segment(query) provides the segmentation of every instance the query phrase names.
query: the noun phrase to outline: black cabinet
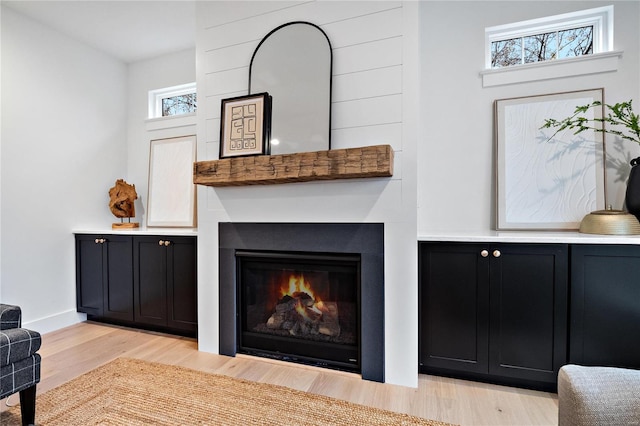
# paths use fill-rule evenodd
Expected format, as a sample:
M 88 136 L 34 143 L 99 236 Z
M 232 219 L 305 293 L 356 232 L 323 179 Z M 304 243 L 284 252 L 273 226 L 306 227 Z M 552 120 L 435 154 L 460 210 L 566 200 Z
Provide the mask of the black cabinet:
M 103 291 L 104 286 L 103 267 L 103 245 L 105 240 L 102 236 L 92 235 L 76 235 L 76 297 L 77 311 L 97 316 L 102 316 L 104 296 Z
M 420 367 L 432 367 L 480 373 L 488 373 L 489 311 L 489 262 L 479 255 L 484 246 L 472 244 L 424 244 L 420 246 L 419 328 L 420 338 Z
M 556 383 L 558 369 L 566 362 L 566 350 L 568 307 L 568 249 L 566 245 L 556 244 L 423 243 L 419 250 L 419 301 L 419 352 L 420 372 L 441 373 L 533 386 Z
M 138 322 L 151 325 L 166 326 L 167 313 L 166 292 L 166 265 L 167 249 L 159 237 L 135 237 L 134 242 L 135 248 L 134 261 L 135 267 L 134 282 L 135 315 Z
M 197 304 L 196 241 L 195 237 L 113 235 L 99 235 L 77 234 L 76 239 L 76 276 L 77 310 L 88 314 L 91 319 L 195 336 L 197 329 Z
M 79 312 L 111 319 L 129 321 L 133 321 L 133 295 L 130 290 L 133 284 L 132 241 L 129 237 L 111 235 L 107 236 L 99 235 L 78 235 L 76 239 L 76 266 L 77 308 Z
M 497 258 L 491 257 L 491 267 L 490 358 L 489 373 L 497 376 L 517 378 L 556 384 L 559 368 L 567 362 L 568 294 L 568 249 L 566 245 L 511 244 L 497 246 L 501 255 Z
M 136 321 L 141 323 L 195 332 L 197 323 L 196 300 L 196 248 L 191 237 L 168 237 L 142 236 L 134 238 L 134 290 L 135 312 Z
M 571 261 L 572 285 L 571 294 L 569 362 L 586 365 L 613 366 L 640 369 L 640 246 L 622 245 L 576 245 L 572 248 Z
M 197 329 L 197 255 L 195 239 L 175 237 L 171 241 L 170 249 L 167 253 L 167 307 L 168 311 L 167 326 L 173 329 L 178 329 L 196 333 Z

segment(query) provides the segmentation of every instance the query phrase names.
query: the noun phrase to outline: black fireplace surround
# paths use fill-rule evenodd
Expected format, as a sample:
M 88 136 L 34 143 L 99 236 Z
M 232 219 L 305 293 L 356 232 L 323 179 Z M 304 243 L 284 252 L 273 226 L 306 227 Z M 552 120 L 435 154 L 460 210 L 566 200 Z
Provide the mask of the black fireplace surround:
M 358 365 L 363 379 L 384 382 L 384 225 L 377 223 L 356 224 L 352 223 L 219 223 L 219 247 L 220 265 L 219 269 L 220 323 L 220 354 L 234 356 L 239 352 L 239 345 L 243 336 L 240 324 L 239 303 L 240 294 L 236 280 L 238 276 L 237 259 L 248 252 L 277 253 L 302 253 L 306 255 L 350 255 L 359 256 L 360 276 L 359 360 Z

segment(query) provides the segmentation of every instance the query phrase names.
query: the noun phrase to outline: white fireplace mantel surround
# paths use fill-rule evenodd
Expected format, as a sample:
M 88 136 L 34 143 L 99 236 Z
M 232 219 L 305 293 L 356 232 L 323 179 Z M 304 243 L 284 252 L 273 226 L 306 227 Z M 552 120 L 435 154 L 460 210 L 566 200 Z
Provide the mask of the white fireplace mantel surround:
M 251 55 L 262 38 L 272 30 L 286 22 L 307 21 L 320 26 L 330 39 L 333 52 L 331 150 L 389 145 L 394 152 L 393 177 L 384 177 L 233 187 L 210 187 L 198 185 L 198 346 L 201 351 L 220 353 L 220 277 L 219 223 L 379 223 L 384 225 L 384 361 L 384 382 L 416 388 L 418 381 L 417 229 L 417 173 L 419 69 L 418 2 L 293 2 L 284 7 L 282 2 L 255 2 L 219 1 L 213 2 L 197 2 L 196 73 L 199 100 L 197 129 L 198 161 L 216 160 L 219 152 L 220 100 L 246 94 Z

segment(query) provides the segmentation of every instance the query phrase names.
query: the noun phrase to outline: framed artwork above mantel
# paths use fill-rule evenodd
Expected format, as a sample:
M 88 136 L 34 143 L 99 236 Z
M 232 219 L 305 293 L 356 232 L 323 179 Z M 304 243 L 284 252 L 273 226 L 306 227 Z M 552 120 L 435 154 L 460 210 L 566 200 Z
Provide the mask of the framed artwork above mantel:
M 270 96 L 267 92 L 225 99 L 221 101 L 220 148 L 219 158 L 224 158 L 254 155 L 264 155 L 270 153 L 271 100 Z

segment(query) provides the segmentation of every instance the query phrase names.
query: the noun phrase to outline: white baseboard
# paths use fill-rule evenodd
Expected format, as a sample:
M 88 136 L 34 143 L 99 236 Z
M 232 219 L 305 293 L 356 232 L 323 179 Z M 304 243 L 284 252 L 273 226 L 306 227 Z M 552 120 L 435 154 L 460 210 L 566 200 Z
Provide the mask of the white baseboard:
M 22 327 L 30 329 L 39 332 L 40 334 L 44 334 L 50 332 L 85 321 L 87 318 L 86 314 L 76 312 L 75 310 L 70 310 L 64 312 L 27 322 L 23 322 Z

